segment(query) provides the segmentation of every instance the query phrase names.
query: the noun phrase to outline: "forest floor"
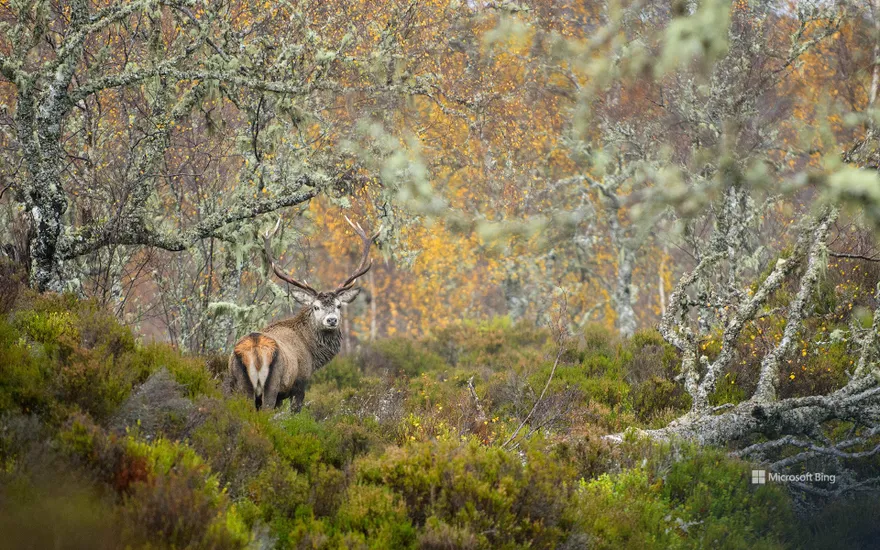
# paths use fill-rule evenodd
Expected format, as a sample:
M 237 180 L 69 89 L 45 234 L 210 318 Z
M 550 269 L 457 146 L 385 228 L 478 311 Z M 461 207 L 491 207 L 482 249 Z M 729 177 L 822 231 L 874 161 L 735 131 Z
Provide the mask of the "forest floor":
M 362 344 L 355 353 L 339 357 L 315 375 L 302 412 L 256 411 L 240 397 L 223 396 L 221 380 L 227 358 L 186 356 L 163 344 L 146 345 L 93 304 L 62 296 L 30 296 L 0 317 L 0 517 L 1 547 L 18 548 L 609 548 L 874 548 L 880 534 L 877 499 L 834 502 L 806 516 L 800 497 L 779 484 L 751 484 L 751 464 L 729 457 L 724 449 L 650 443 L 629 438 L 615 445 L 602 437 L 631 428 L 661 427 L 687 410 L 689 402 L 675 379 L 679 357 L 656 333 L 646 332 L 624 341 L 594 326 L 559 347 L 548 330 L 502 320 L 458 323 L 419 340 L 391 339 Z

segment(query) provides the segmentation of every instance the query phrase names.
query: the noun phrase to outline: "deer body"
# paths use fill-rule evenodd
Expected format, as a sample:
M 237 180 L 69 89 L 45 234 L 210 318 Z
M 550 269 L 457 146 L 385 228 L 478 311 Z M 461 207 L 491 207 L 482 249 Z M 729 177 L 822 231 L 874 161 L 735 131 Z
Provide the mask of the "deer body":
M 265 247 L 275 274 L 295 287 L 291 293 L 295 300 L 305 306 L 293 317 L 272 323 L 259 332 L 251 333 L 238 341 L 229 359 L 228 372 L 228 389 L 246 394 L 258 409 L 262 407 L 273 408 L 286 398 L 291 398 L 291 409 L 298 410 L 302 405 L 306 389 L 313 373 L 328 363 L 339 352 L 342 337 L 339 330 L 340 307 L 353 301 L 361 290 L 353 286 L 354 281 L 368 271 L 371 264 L 367 264 L 369 249 L 378 234 L 368 237 L 361 227 L 349 222 L 364 242 L 364 250 L 360 265 L 353 275 L 331 292 L 319 292 L 283 273 L 272 259 L 268 233 L 265 237 Z
M 272 323 L 261 331 L 250 334 L 239 340 L 230 358 L 229 371 L 232 383 L 232 390 L 244 392 L 258 407 L 274 408 L 277 403 L 291 397 L 291 408 L 297 410 L 301 407 L 308 382 L 315 371 L 327 364 L 338 352 L 341 346 L 341 333 L 334 328 L 325 327 L 315 322 L 314 307 L 303 307 L 294 317 Z

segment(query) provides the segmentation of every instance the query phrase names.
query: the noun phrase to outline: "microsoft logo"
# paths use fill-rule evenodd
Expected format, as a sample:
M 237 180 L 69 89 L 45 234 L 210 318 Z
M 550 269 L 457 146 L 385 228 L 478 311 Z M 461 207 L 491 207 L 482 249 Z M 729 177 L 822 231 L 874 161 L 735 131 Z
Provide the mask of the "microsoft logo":
M 766 470 L 752 470 L 751 475 L 751 480 L 752 484 L 766 484 Z

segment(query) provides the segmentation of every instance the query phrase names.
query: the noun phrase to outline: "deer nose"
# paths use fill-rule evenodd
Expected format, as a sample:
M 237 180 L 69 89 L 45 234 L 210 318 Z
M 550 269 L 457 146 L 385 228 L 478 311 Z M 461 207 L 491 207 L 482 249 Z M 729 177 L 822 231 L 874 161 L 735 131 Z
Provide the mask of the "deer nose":
M 326 319 L 326 323 L 329 327 L 333 327 L 337 326 L 338 322 L 338 319 L 334 317 L 330 317 Z

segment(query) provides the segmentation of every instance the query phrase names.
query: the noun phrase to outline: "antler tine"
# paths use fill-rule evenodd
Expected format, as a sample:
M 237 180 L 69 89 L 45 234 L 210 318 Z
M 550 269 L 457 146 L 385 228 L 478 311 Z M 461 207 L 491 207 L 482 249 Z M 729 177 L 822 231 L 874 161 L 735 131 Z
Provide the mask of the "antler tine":
M 355 280 L 368 272 L 372 265 L 372 260 L 368 262 L 370 249 L 373 243 L 379 235 L 381 231 L 381 227 L 373 234 L 369 236 L 359 223 L 352 222 L 347 216 L 343 216 L 347 222 L 361 239 L 364 248 L 362 254 L 360 262 L 352 275 L 337 287 L 336 292 L 346 290 L 352 287 Z
M 277 232 L 281 224 L 281 218 L 279 217 L 272 232 L 268 231 L 263 235 L 264 248 L 272 268 L 276 276 L 288 283 L 296 287 L 311 293 L 317 295 L 318 291 L 304 282 L 297 281 L 290 275 L 281 270 L 278 266 L 271 252 L 271 239 Z

